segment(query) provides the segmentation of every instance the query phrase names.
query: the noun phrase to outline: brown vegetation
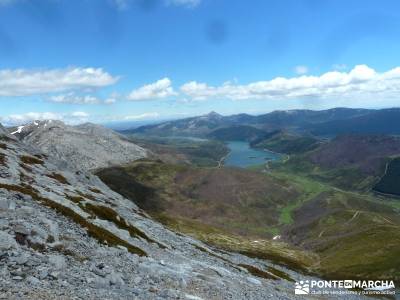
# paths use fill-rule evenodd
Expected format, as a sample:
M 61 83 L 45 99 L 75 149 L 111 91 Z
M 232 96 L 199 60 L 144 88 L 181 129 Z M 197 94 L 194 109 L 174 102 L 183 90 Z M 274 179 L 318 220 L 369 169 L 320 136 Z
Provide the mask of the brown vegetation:
M 44 161 L 38 158 L 33 156 L 24 155 L 20 157 L 21 161 L 26 164 L 33 165 L 43 165 L 44 163 Z
M 65 177 L 60 174 L 54 173 L 53 171 L 53 173 L 46 175 L 48 177 L 56 180 L 62 184 L 69 184 L 69 183 Z

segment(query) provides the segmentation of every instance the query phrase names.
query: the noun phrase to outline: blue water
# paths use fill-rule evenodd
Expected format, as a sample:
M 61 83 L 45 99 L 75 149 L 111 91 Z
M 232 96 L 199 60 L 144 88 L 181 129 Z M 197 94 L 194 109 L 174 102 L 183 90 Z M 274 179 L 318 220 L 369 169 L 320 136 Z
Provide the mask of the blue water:
M 261 150 L 250 148 L 249 143 L 245 142 L 237 141 L 232 141 L 227 143 L 227 145 L 231 151 L 224 161 L 224 166 L 234 166 L 243 168 L 255 165 L 259 165 L 267 162 L 272 160 L 273 161 L 281 159 L 281 155 L 276 153 L 265 150 Z

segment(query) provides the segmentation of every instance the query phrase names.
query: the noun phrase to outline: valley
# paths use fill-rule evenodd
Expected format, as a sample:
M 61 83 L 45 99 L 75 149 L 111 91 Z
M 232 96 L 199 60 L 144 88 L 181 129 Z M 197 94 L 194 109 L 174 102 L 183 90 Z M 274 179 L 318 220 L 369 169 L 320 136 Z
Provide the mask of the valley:
M 270 292 L 270 280 L 287 289 L 297 278 L 314 277 L 329 279 L 345 278 L 360 279 L 368 278 L 400 281 L 400 205 L 397 188 L 400 141 L 396 135 L 348 134 L 329 138 L 314 135 L 296 128 L 278 128 L 268 131 L 258 123 L 244 127 L 233 125 L 238 119 L 249 121 L 247 116 L 225 117 L 213 113 L 190 120 L 190 130 L 184 126 L 185 120 L 176 121 L 184 128 L 169 136 L 146 135 L 139 129 L 121 134 L 93 124 L 70 126 L 54 121 L 37 122 L 17 128 L 8 128 L 2 137 L 0 163 L 5 180 L 1 180 L 0 193 L 20 193 L 55 211 L 87 230 L 87 235 L 108 248 L 126 249 L 129 253 L 143 257 L 165 258 L 170 262 L 177 262 L 176 249 L 189 242 L 184 255 L 189 256 L 201 254 L 206 261 L 213 257 L 221 268 L 223 263 L 240 272 L 227 280 L 231 283 L 238 281 L 242 271 L 263 280 L 263 286 Z M 314 113 L 307 112 L 300 123 L 310 123 L 306 118 L 316 118 Z M 194 293 L 190 285 L 179 291 Z M 106 156 L 113 148 L 118 153 L 112 157 Z M 133 280 L 124 270 L 127 285 Z M 291 113 L 291 124 L 298 124 Z M 197 135 L 197 125 L 201 127 L 202 133 Z M 145 261 L 139 265 L 149 265 L 151 260 Z M 162 249 L 173 249 L 168 255 Z M 229 120 L 229 125 L 224 125 L 224 117 Z M 235 294 L 244 290 L 242 284 Z M 91 278 L 89 269 L 84 275 Z M 113 268 L 122 262 L 116 261 Z M 190 268 L 197 262 L 191 261 Z M 141 288 L 148 288 L 143 282 Z M 45 244 L 46 249 L 53 246 Z
M 103 170 L 97 175 L 114 190 L 131 199 L 143 199 L 139 205 L 154 218 L 175 231 L 191 235 L 215 247 L 273 261 L 330 278 L 344 277 L 357 278 L 366 277 L 400 279 L 398 253 L 400 217 L 400 203 L 396 198 L 397 159 L 392 160 L 384 177 L 385 168 L 392 156 L 400 153 L 400 142 L 395 136 L 355 134 L 341 135 L 331 138 L 321 137 L 296 129 L 279 129 L 268 132 L 259 124 L 241 115 L 240 119 L 253 124 L 246 127 L 236 125 L 233 117 L 222 117 L 213 113 L 200 118 L 203 133 L 196 135 L 196 119 L 190 119 L 191 129 L 176 127 L 173 137 L 192 134 L 211 143 L 224 143 L 227 151 L 219 153 L 223 163 L 215 170 L 215 164 L 203 165 L 178 159 L 153 161 L 144 159 L 122 167 Z M 213 126 L 210 133 L 205 134 L 206 118 L 211 118 Z M 361 111 L 353 113 L 355 118 L 370 112 Z M 301 121 L 310 125 L 309 117 L 301 116 Z M 169 143 L 171 149 L 179 149 L 175 143 Z M 351 113 L 340 118 L 353 118 Z M 184 120 L 179 120 L 180 127 L 184 126 Z M 151 143 L 159 142 L 153 136 Z M 225 126 L 223 118 L 228 120 Z M 292 124 L 298 124 L 293 118 Z M 125 178 L 122 184 L 119 178 Z M 374 190 L 384 196 L 379 196 Z

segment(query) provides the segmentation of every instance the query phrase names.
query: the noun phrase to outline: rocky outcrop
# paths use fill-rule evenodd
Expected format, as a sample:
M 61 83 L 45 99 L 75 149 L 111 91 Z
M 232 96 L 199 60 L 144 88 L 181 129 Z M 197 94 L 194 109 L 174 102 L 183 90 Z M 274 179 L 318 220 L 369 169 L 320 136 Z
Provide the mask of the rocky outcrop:
M 262 299 L 269 298 L 292 299 L 293 283 L 268 273 L 268 263 L 254 260 L 244 256 L 218 252 L 190 238 L 173 233 L 147 217 L 135 204 L 110 190 L 94 175 L 71 166 L 5 135 L 1 135 L 0 160 L 0 298 L 15 299 L 69 299 L 76 298 L 99 299 L 204 299 Z M 298 274 L 289 270 L 281 269 L 295 279 Z M 253 275 L 251 270 L 260 270 L 257 276 Z
M 24 126 L 20 126 L 10 129 L 10 133 L 25 143 L 36 147 L 51 156 L 64 161 L 78 169 L 85 170 L 90 170 L 112 166 L 121 164 L 136 160 L 147 156 L 147 151 L 139 146 L 127 140 L 127 139 L 113 131 L 105 128 L 101 126 L 89 123 L 77 126 L 69 126 L 60 121 L 49 120 L 47 121 L 36 121 L 30 124 Z

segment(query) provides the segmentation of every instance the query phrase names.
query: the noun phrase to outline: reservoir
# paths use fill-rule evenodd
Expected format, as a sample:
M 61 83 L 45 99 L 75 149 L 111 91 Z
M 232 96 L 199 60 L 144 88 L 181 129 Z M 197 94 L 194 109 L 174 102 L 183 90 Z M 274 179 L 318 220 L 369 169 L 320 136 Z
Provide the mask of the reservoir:
M 233 166 L 245 168 L 251 166 L 263 164 L 269 161 L 275 161 L 281 159 L 282 155 L 266 150 L 255 149 L 250 147 L 248 142 L 236 141 L 231 141 L 226 143 L 229 148 L 230 152 L 224 162 L 224 166 Z

